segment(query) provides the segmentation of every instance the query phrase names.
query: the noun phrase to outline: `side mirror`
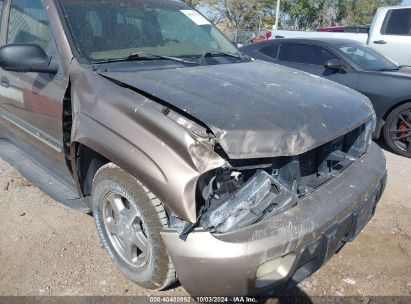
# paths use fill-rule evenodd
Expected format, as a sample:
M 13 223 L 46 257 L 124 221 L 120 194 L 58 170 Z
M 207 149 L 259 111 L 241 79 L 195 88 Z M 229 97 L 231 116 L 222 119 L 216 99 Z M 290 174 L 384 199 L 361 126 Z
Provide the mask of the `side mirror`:
M 330 59 L 325 63 L 324 67 L 330 69 L 337 71 L 342 71 L 344 66 L 343 67 L 343 63 L 338 59 Z
M 6 71 L 23 72 L 30 72 L 45 73 L 56 74 L 58 71 L 58 66 L 51 63 L 51 58 L 48 57 L 43 49 L 39 46 L 35 44 L 10 44 L 4 46 L 0 48 L 0 67 Z

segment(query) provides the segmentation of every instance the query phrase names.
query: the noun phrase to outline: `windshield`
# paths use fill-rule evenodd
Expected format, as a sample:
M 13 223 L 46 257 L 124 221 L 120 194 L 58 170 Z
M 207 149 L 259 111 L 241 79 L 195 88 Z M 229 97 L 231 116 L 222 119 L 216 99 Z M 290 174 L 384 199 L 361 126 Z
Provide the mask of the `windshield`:
M 207 53 L 218 53 L 239 54 L 238 50 L 213 26 L 203 16 L 180 1 L 150 0 L 61 0 L 65 17 L 76 46 L 81 56 L 88 62 L 122 59 L 138 53 L 161 56 L 176 57 L 202 56 Z
M 366 46 L 358 45 L 352 45 L 348 46 L 338 48 L 350 58 L 350 59 L 364 70 L 367 71 L 372 71 L 397 70 L 399 67 L 395 62 L 370 48 Z

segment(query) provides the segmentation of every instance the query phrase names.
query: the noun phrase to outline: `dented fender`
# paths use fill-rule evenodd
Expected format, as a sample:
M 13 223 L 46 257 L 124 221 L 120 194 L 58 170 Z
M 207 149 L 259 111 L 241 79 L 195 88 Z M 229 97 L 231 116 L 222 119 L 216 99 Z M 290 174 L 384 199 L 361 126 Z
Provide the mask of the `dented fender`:
M 196 222 L 196 202 L 195 195 L 198 178 L 204 173 L 224 165 L 225 160 L 197 140 L 194 136 L 153 106 L 153 101 L 137 93 L 119 86 L 87 69 L 80 67 L 78 63 L 74 61 L 71 67 L 72 83 L 73 123 L 72 132 L 72 144 L 81 143 L 102 155 L 135 177 L 147 187 L 167 206 L 178 216 L 184 220 L 192 222 Z

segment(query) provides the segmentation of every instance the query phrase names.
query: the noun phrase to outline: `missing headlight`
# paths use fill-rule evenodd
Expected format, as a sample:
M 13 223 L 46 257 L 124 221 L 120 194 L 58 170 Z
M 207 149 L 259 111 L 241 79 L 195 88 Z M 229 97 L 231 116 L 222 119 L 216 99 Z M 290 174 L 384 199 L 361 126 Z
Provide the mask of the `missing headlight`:
M 279 213 L 293 206 L 297 202 L 298 196 L 286 188 L 266 172 L 262 170 L 258 170 L 251 178 L 238 189 L 226 198 L 218 199 L 207 211 L 202 218 L 200 223 L 203 228 L 208 229 L 212 229 L 222 233 L 248 226 L 262 219 Z
M 360 157 L 365 153 L 367 153 L 371 145 L 372 141 L 372 136 L 375 130 L 376 124 L 376 117 L 374 113 L 365 124 L 359 128 L 349 133 L 347 137 L 351 136 L 352 141 L 350 149 L 348 150 L 348 154 L 351 158 L 356 159 Z

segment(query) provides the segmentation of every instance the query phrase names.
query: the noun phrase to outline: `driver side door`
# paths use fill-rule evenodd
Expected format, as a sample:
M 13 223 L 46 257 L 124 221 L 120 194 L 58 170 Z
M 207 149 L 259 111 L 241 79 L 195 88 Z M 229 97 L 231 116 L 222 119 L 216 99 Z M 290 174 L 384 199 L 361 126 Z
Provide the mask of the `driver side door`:
M 68 81 L 60 65 L 59 72 L 55 74 L 30 72 L 26 73 L 11 72 L 0 69 L 0 114 L 8 123 L 10 138 L 17 146 L 26 151 L 37 161 L 48 167 L 54 168 L 54 172 L 65 179 L 70 179 L 64 156 L 62 121 L 64 96 L 68 85 Z M 51 60 L 59 64 L 59 56 L 46 10 L 41 0 L 10 0 L 7 7 L 8 11 L 5 31 L 2 44 L 36 44 L 43 48 Z

